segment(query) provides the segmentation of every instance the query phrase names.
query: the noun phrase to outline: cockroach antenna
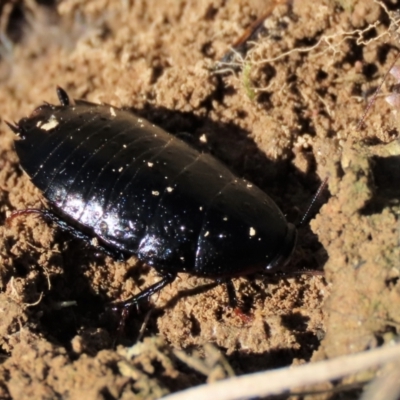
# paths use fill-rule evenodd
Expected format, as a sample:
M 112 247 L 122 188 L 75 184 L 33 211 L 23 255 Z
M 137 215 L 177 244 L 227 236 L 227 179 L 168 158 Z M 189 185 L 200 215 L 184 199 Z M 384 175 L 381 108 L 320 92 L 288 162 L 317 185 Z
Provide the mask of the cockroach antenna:
M 297 226 L 298 228 L 302 226 L 307 222 L 310 217 L 311 213 L 315 208 L 316 204 L 325 188 L 326 188 L 328 180 L 327 176 L 322 183 L 321 183 L 311 201 L 306 211 Z

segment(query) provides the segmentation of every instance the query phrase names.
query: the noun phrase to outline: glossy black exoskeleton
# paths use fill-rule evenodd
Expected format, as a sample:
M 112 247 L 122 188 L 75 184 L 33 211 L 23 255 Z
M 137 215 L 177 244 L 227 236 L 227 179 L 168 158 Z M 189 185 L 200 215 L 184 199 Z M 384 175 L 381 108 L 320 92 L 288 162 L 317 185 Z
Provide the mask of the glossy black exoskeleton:
M 104 248 L 134 256 L 157 269 L 162 277 L 160 281 L 123 304 L 128 306 L 156 292 L 176 278 L 177 273 L 183 272 L 216 278 L 229 278 L 261 271 L 278 272 L 287 262 L 294 248 L 296 240 L 296 228 L 290 224 L 270 197 L 251 183 L 234 175 L 226 166 L 208 154 L 200 153 L 179 139 L 130 112 L 107 105 L 100 105 L 81 100 L 71 101 L 64 90 L 57 88 L 61 105 L 44 104 L 33 111 L 32 115 L 9 127 L 20 137 L 14 142 L 21 166 L 48 201 L 51 210 L 43 212 L 58 219 L 62 225 L 70 226 L 77 235 L 89 239 L 95 237 Z

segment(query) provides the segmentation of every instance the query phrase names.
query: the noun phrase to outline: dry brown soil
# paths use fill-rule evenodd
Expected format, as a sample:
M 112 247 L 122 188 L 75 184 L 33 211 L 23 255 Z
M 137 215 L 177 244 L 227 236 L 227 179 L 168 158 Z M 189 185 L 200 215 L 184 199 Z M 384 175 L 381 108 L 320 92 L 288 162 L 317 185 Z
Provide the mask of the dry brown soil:
M 244 313 L 229 307 L 225 286 L 200 289 L 211 281 L 183 274 L 158 295 L 131 312 L 123 332 L 117 332 L 118 317 L 106 309 L 109 302 L 126 298 L 160 279 L 155 271 L 133 258 L 120 263 L 33 215 L 16 218 L 6 225 L 6 218 L 13 210 L 43 206 L 41 195 L 21 170 L 13 147 L 14 135 L 4 122 L 0 125 L 0 399 L 149 399 L 219 378 L 333 357 L 372 348 L 391 340 L 398 333 L 400 321 L 399 245 L 400 143 L 395 111 L 379 95 L 361 130 L 355 129 L 370 97 L 397 54 L 399 41 L 392 11 L 399 7 L 399 1 L 347 0 L 296 0 L 289 2 L 203 0 L 197 1 L 64 0 L 57 7 L 49 1 L 25 1 L 1 2 L 0 116 L 3 121 L 17 121 L 43 102 L 57 103 L 55 86 L 63 86 L 72 97 L 128 107 L 172 133 L 189 132 L 195 146 L 216 156 L 239 175 L 247 178 L 269 193 L 292 222 L 303 213 L 321 181 L 328 176 L 328 187 L 321 199 L 324 203 L 311 223 L 299 230 L 299 243 L 289 267 L 290 271 L 317 271 L 310 274 L 245 277 L 233 279 Z M 216 74 L 214 66 L 256 19 L 265 14 L 265 29 L 244 57 L 240 55 Z M 394 80 L 388 77 L 381 92 L 393 91 Z

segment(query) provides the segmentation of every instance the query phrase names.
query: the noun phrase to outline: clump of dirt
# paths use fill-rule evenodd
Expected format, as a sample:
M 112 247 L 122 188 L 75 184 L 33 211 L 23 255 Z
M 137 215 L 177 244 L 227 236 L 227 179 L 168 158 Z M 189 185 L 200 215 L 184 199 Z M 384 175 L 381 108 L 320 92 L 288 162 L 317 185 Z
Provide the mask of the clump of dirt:
M 5 121 L 17 121 L 43 102 L 57 103 L 55 88 L 60 84 L 72 97 L 126 107 L 173 133 L 188 132 L 199 151 L 208 151 L 271 195 L 292 222 L 305 210 L 320 182 L 328 176 L 329 193 L 323 195 L 324 205 L 310 225 L 299 229 L 299 242 L 288 271 L 312 270 L 318 273 L 233 279 L 243 312 L 230 308 L 225 286 L 185 274 L 137 310 L 132 311 L 123 332 L 118 329 L 119 318 L 106 307 L 109 302 L 127 298 L 160 279 L 156 271 L 133 258 L 123 263 L 77 240 L 32 214 L 5 221 L 12 210 L 43 206 L 41 194 L 21 171 L 13 147 L 14 135 L 4 123 L 0 127 L 0 214 L 1 228 L 0 278 L 2 322 L 0 328 L 0 398 L 17 398 L 89 398 L 158 398 L 167 393 L 223 377 L 346 354 L 381 345 L 399 333 L 399 202 L 400 154 L 398 124 L 389 106 L 379 97 L 360 130 L 355 129 L 369 98 L 396 55 L 395 10 L 399 2 L 353 1 L 266 1 L 257 0 L 188 2 L 172 0 L 162 2 L 102 0 L 65 0 L 59 3 L 37 1 L 4 2 L 0 9 L 0 116 Z M 233 55 L 226 64 L 217 63 L 250 25 L 265 13 L 264 29 L 244 54 Z M 208 343 L 214 343 L 221 357 L 213 363 Z M 390 91 L 390 79 L 382 90 Z

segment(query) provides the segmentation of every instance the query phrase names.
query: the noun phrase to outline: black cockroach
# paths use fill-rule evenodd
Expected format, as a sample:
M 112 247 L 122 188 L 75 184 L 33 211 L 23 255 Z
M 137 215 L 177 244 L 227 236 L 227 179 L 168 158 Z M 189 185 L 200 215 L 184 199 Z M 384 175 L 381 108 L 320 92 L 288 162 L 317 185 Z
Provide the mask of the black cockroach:
M 50 208 L 44 210 L 28 209 L 16 213 L 38 212 L 48 217 L 77 236 L 90 240 L 95 237 L 102 247 L 128 256 L 134 254 L 142 261 L 155 268 L 162 276 L 162 280 L 121 304 L 127 307 L 157 292 L 174 280 L 179 272 L 220 279 L 227 279 L 261 271 L 280 272 L 289 259 L 295 246 L 297 233 L 294 225 L 287 222 L 282 212 L 270 197 L 251 183 L 234 175 L 228 168 L 209 154 L 199 152 L 181 140 L 147 121 L 125 110 L 80 100 L 72 101 L 63 89 L 58 88 L 57 92 L 61 105 L 44 104 L 35 109 L 31 115 L 10 127 L 19 137 L 14 144 L 22 168 L 47 199 Z

